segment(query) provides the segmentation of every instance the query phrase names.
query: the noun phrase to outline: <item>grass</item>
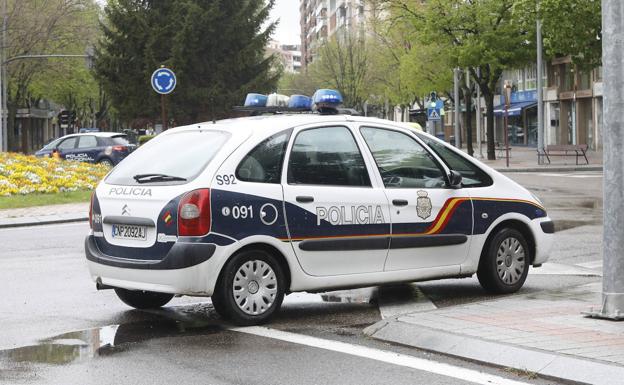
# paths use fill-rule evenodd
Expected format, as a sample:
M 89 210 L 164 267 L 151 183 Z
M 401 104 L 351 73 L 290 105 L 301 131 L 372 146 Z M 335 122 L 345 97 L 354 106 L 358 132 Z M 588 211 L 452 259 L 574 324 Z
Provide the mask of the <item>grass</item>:
M 49 193 L 35 193 L 24 195 L 18 195 L 6 197 L 0 197 L 0 209 L 7 209 L 22 208 L 38 206 L 73 203 L 90 202 L 91 191 L 75 191 L 73 192 Z

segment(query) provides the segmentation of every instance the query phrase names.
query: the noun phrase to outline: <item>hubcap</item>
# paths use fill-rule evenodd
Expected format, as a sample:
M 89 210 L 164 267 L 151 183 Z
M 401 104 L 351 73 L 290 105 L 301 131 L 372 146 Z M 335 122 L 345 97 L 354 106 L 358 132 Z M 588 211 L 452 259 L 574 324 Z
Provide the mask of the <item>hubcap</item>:
M 238 270 L 235 275 L 233 285 L 233 293 L 234 299 L 238 307 L 245 313 L 251 315 L 260 315 L 267 311 L 274 302 L 277 294 L 277 282 L 275 274 L 271 267 L 265 262 L 260 260 L 246 261 Z
M 501 281 L 509 285 L 512 285 L 518 282 L 521 278 L 526 264 L 525 251 L 522 245 L 518 239 L 514 237 L 508 237 L 501 242 L 497 254 L 496 262 L 498 275 Z

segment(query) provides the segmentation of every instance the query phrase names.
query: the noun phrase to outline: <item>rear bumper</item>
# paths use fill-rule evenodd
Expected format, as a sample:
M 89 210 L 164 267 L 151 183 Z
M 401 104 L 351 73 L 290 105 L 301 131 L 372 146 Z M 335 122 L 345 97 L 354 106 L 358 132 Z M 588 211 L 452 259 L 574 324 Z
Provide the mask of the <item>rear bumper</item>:
M 96 243 L 93 235 L 88 235 L 85 240 L 85 251 L 86 257 L 89 261 L 104 265 L 121 268 L 148 270 L 167 270 L 182 269 L 194 266 L 203 263 L 212 257 L 216 249 L 216 245 L 212 244 L 190 243 L 184 243 L 176 242 L 164 258 L 160 260 L 144 260 L 120 258 L 107 255 L 100 251 Z

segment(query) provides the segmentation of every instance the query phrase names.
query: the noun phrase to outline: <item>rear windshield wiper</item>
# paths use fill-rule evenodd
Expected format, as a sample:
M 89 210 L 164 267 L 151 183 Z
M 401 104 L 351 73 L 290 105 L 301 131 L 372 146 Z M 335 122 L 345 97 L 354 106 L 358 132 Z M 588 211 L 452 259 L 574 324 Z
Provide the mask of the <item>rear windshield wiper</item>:
M 186 181 L 187 179 L 182 177 L 167 175 L 165 174 L 154 173 L 150 174 L 138 174 L 133 177 L 137 183 L 143 183 L 162 182 L 173 181 Z

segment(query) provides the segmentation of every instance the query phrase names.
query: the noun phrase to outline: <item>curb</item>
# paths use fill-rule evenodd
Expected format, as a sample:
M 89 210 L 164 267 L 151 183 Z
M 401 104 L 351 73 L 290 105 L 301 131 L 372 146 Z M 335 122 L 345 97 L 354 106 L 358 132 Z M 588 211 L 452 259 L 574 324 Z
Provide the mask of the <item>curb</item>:
M 43 225 L 68 223 L 88 221 L 88 217 L 80 217 L 70 218 L 42 220 L 38 220 L 29 218 L 28 221 L 11 223 L 4 223 L 0 222 L 0 229 L 11 228 L 23 227 Z
M 599 383 L 610 384 L 619 383 L 624 377 L 624 366 L 604 363 L 588 359 L 580 359 L 575 357 L 480 339 L 409 324 L 398 319 L 391 321 L 381 321 L 364 329 L 364 333 L 374 339 L 460 358 L 505 368 L 512 368 L 522 371 L 532 372 L 542 377 L 577 383 Z

